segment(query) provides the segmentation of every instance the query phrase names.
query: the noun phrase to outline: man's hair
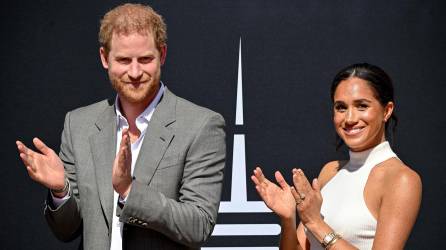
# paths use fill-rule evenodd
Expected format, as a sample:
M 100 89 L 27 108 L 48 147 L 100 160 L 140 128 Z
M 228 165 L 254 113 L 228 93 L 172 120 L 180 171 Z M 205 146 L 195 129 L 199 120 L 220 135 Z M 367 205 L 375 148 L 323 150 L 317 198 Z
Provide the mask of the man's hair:
M 111 42 L 113 34 L 126 35 L 136 32 L 142 35 L 152 34 L 157 48 L 160 52 L 162 47 L 166 45 L 167 41 L 167 30 L 165 22 L 163 20 L 162 16 L 157 13 L 148 5 L 134 4 L 127 3 L 116 7 L 106 13 L 100 22 L 99 41 L 100 45 L 104 48 L 107 55 L 110 50 Z

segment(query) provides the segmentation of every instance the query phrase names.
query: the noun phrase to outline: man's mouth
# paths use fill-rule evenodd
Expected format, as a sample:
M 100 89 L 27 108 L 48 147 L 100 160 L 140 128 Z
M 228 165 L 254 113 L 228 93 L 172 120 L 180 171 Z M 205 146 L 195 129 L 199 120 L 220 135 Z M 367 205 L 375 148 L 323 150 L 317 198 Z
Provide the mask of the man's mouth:
M 125 84 L 130 84 L 135 85 L 142 84 L 147 82 L 149 81 L 130 81 L 132 82 L 128 81 L 124 81 Z
M 122 82 L 127 85 L 131 85 L 134 88 L 138 88 L 143 84 L 145 84 L 149 81 L 136 81 L 132 82 L 124 81 Z

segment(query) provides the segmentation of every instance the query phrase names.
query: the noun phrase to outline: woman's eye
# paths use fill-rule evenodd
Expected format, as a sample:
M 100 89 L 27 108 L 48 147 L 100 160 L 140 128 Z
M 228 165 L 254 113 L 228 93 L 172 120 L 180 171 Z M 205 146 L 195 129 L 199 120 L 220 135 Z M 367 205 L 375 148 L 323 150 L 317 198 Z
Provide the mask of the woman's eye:
M 358 107 L 359 110 L 366 110 L 368 107 L 368 105 L 366 104 L 359 104 Z
M 335 105 L 334 107 L 335 111 L 340 112 L 342 112 L 346 110 L 346 107 L 342 105 Z

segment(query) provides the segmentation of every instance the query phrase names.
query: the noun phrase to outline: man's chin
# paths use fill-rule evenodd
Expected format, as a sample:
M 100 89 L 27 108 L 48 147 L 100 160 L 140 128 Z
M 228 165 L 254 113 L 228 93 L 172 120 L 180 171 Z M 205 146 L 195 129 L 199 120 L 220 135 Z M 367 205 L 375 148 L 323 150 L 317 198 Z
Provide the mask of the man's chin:
M 127 89 L 128 90 L 123 90 L 118 92 L 119 96 L 127 102 L 133 104 L 147 104 L 151 102 L 151 98 L 152 100 L 156 94 L 156 92 L 154 93 L 149 93 L 151 92 L 147 89 L 141 90 L 136 91 Z
M 136 104 L 143 103 L 147 101 L 148 97 L 147 95 L 142 96 L 140 95 L 134 95 L 124 94 L 120 93 L 119 96 L 127 102 L 129 103 Z
M 158 90 L 159 89 L 150 89 L 151 85 L 143 84 L 138 84 L 138 86 L 137 86 L 130 84 L 123 84 L 122 82 L 119 84 L 117 84 L 113 86 L 114 88 L 117 92 L 120 97 L 124 101 L 128 103 L 135 104 L 147 104 L 151 102 L 151 101 L 155 96 Z

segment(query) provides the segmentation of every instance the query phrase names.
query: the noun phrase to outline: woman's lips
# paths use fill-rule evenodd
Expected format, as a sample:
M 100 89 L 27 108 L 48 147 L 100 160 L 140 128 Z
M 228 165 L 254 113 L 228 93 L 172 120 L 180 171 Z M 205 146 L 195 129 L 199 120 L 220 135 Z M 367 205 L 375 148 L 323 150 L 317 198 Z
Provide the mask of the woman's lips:
M 365 127 L 353 127 L 351 128 L 343 128 L 345 134 L 351 136 L 359 134 L 364 128 Z

